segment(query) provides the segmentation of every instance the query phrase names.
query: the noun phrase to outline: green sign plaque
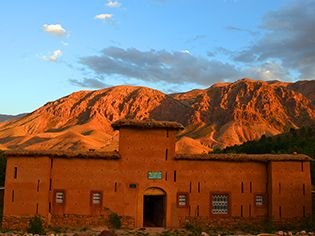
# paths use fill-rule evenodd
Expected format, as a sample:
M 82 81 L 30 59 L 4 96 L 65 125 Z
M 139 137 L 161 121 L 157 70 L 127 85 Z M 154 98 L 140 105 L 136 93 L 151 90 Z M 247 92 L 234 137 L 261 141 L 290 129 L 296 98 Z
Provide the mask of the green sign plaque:
M 147 174 L 148 179 L 154 180 L 155 179 L 162 179 L 162 171 L 149 171 Z

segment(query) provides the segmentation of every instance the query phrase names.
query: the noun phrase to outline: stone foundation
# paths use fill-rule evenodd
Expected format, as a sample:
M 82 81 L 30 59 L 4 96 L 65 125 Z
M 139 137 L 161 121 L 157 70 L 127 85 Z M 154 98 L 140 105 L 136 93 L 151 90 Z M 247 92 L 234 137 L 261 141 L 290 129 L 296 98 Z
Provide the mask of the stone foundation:
M 102 226 L 109 226 L 108 218 L 108 214 L 96 216 L 84 215 L 74 215 L 52 215 L 47 219 L 42 217 L 45 227 L 51 226 L 64 228 L 68 227 L 80 229 L 86 227 L 88 228 Z M 27 217 L 20 217 L 9 216 L 3 217 L 2 224 L 2 229 L 27 230 L 29 222 L 32 217 L 31 216 Z M 122 228 L 127 228 L 131 229 L 135 227 L 135 218 L 130 216 L 121 216 L 121 222 Z
M 50 224 L 51 226 L 55 226 L 63 228 L 68 227 L 79 228 L 90 227 L 99 226 L 103 226 L 107 225 L 107 216 L 102 215 L 98 216 L 80 215 L 74 215 L 70 214 L 72 215 L 61 215 L 63 216 L 56 215 L 52 215 L 51 218 Z
M 21 217 L 11 216 L 4 216 L 2 220 L 2 228 L 5 229 L 12 229 L 17 230 L 22 229 L 20 230 L 25 230 L 28 228 L 29 222 L 32 217 L 30 216 Z M 43 218 L 42 218 L 44 222 L 44 226 L 47 226 L 47 219 Z
M 272 221 L 265 218 L 252 218 L 230 217 L 221 217 L 216 218 L 202 217 L 183 217 L 179 218 L 180 226 L 183 227 L 189 225 L 193 227 L 195 226 L 199 226 L 206 229 L 210 229 L 221 230 L 221 229 L 233 231 L 242 230 L 240 231 L 248 232 L 252 231 L 263 232 L 280 229 L 282 230 L 297 229 L 305 229 L 311 221 L 311 219 L 306 218 L 284 219 L 280 221 Z
M 135 218 L 130 216 L 122 216 L 121 218 L 122 228 L 132 229 L 135 228 Z

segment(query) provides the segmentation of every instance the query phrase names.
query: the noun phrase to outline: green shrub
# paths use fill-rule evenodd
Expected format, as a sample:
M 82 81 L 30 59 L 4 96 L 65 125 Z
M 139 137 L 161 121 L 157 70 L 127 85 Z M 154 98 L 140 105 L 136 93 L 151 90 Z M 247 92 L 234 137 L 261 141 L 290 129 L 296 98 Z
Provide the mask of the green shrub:
M 109 226 L 114 229 L 120 229 L 121 227 L 121 220 L 117 213 L 111 213 L 109 216 L 108 221 L 109 219 Z
M 185 225 L 185 229 L 191 233 L 189 235 L 195 236 L 199 236 L 200 235 L 202 231 L 202 227 L 196 222 L 186 222 Z
M 43 225 L 43 221 L 39 216 L 35 216 L 30 219 L 27 231 L 29 233 L 35 234 L 39 234 L 41 235 L 45 234 L 45 230 Z

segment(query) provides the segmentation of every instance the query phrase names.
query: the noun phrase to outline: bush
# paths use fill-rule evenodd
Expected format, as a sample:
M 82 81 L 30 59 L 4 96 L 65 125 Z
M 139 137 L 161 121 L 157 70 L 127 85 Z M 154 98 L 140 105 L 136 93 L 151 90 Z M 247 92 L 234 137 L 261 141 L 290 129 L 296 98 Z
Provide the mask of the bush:
M 117 213 L 111 213 L 109 216 L 109 226 L 112 228 L 116 229 L 120 229 L 121 227 L 121 220 Z
M 189 235 L 195 236 L 199 236 L 200 235 L 202 231 L 202 227 L 196 222 L 189 222 L 189 221 L 185 223 L 184 228 L 191 233 Z
M 35 234 L 39 234 L 41 235 L 45 234 L 45 230 L 43 225 L 43 221 L 39 216 L 35 216 L 30 219 L 27 231 L 29 233 Z

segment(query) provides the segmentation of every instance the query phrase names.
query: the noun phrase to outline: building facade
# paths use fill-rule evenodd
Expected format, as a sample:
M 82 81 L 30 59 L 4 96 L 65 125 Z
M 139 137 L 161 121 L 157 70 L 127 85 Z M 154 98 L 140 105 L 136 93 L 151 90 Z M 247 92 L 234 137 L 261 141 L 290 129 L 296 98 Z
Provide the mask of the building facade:
M 3 226 L 7 228 L 24 228 L 31 216 L 40 215 L 48 224 L 62 226 L 104 225 L 108 216 L 112 211 L 122 217 L 123 224 L 129 227 L 179 227 L 189 219 L 196 219 L 211 223 L 225 222 L 229 224 L 238 220 L 242 220 L 251 222 L 269 220 L 277 222 L 296 222 L 312 217 L 312 208 L 310 167 L 310 158 L 304 155 L 228 155 L 224 154 L 180 155 L 175 154 L 176 132 L 183 127 L 175 122 L 137 121 L 124 121 L 114 123 L 113 128 L 119 130 L 119 151 L 111 153 L 89 152 L 7 152 L 7 163 L 4 204 Z

